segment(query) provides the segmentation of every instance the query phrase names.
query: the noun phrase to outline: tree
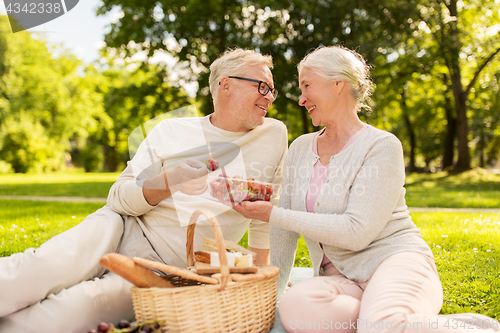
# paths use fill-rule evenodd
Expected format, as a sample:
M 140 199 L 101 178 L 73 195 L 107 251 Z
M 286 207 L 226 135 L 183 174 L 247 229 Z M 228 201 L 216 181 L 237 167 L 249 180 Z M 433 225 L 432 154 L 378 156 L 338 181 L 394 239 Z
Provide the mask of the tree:
M 409 25 L 403 18 L 416 9 L 404 1 L 395 1 L 388 5 L 381 1 L 359 3 L 347 6 L 341 2 L 324 1 L 320 2 L 281 0 L 277 1 L 223 1 L 209 2 L 198 0 L 188 2 L 172 0 L 138 2 L 131 0 L 105 0 L 98 13 L 103 14 L 118 6 L 124 14 L 118 22 L 112 25 L 110 33 L 106 37 L 107 45 L 118 49 L 128 56 L 139 50 L 146 50 L 151 57 L 156 51 L 169 52 L 185 65 L 197 79 L 200 88 L 197 97 L 204 100 L 202 111 L 209 112 L 208 67 L 223 51 L 230 47 L 254 48 L 264 53 L 271 53 L 275 59 L 275 82 L 281 94 L 270 114 L 286 122 L 293 137 L 311 130 L 307 112 L 297 104 L 299 94 L 295 76 L 297 63 L 310 50 L 322 44 L 344 43 L 348 46 L 357 48 L 361 45 L 361 52 L 369 57 L 377 55 L 381 45 L 389 47 L 401 32 L 401 28 Z M 378 34 L 382 27 L 387 30 Z
M 455 0 L 439 1 L 424 1 L 420 7 L 421 19 L 424 29 L 431 33 L 439 48 L 438 54 L 441 63 L 448 68 L 448 77 L 447 84 L 453 92 L 457 119 L 456 117 L 458 144 L 458 159 L 455 166 L 455 171 L 464 171 L 470 169 L 469 132 L 468 127 L 467 104 L 470 93 L 482 71 L 500 52 L 499 26 L 500 20 L 498 11 L 493 1 L 459 1 Z
M 0 51 L 0 159 L 11 165 L 15 172 L 42 171 L 59 169 L 64 162 L 64 153 L 69 147 L 69 138 L 75 133 L 84 132 L 101 117 L 106 117 L 98 103 L 98 97 L 85 83 L 84 79 L 78 75 L 77 70 L 81 63 L 75 57 L 61 49 L 57 58 L 49 49 L 45 41 L 33 39 L 28 32 L 20 32 L 15 34 L 2 32 L 9 31 L 7 16 L 0 16 L 0 42 L 3 46 Z
M 169 111 L 194 103 L 183 89 L 175 86 L 166 80 L 168 76 L 166 67 L 158 64 L 154 65 L 146 63 L 141 66 L 138 62 L 127 61 L 115 54 L 113 50 L 107 49 L 102 52 L 99 66 L 88 66 L 85 72 L 87 81 L 91 82 L 95 90 L 102 98 L 102 104 L 109 121 L 101 122 L 98 128 L 90 136 L 85 137 L 86 143 L 80 143 L 80 152 L 87 156 L 87 150 L 92 156 L 96 156 L 95 150 L 98 149 L 98 155 L 102 155 L 105 170 L 115 172 L 129 160 L 128 147 L 128 136 L 132 130 L 147 121 Z M 95 168 L 99 165 L 98 161 L 88 160 Z
M 207 66 L 229 46 L 250 47 L 274 56 L 274 68 L 275 84 L 280 92 L 280 97 L 274 104 L 268 115 L 284 121 L 287 125 L 292 138 L 312 130 L 307 112 L 297 104 L 300 93 L 296 80 L 296 64 L 311 50 L 321 45 L 342 44 L 361 53 L 370 64 L 374 64 L 373 73 L 374 82 L 383 84 L 401 94 L 383 94 L 396 98 L 406 111 L 399 114 L 401 119 L 393 119 L 399 128 L 405 128 L 409 134 L 401 136 L 410 142 L 410 160 L 415 161 L 424 151 L 429 155 L 422 156 L 428 165 L 436 156 L 436 151 L 441 150 L 438 156 L 443 155 L 442 165 L 446 167 L 454 160 L 454 143 L 457 136 L 459 155 L 454 170 L 461 171 L 470 167 L 469 138 L 467 108 L 469 94 L 478 77 L 499 52 L 498 26 L 499 20 L 494 2 L 481 0 L 460 1 L 454 0 L 384 1 L 378 0 L 358 2 L 287 0 L 253 0 L 229 2 L 223 0 L 207 3 L 197 0 L 186 3 L 175 0 L 164 0 L 157 2 L 138 2 L 131 0 L 105 0 L 99 12 L 104 13 L 116 6 L 122 9 L 123 16 L 112 28 L 106 39 L 108 45 L 132 54 L 138 49 L 146 49 L 151 57 L 158 50 L 172 53 L 191 71 L 191 79 L 197 79 L 200 87 L 198 98 L 208 98 Z M 412 108 L 403 104 L 419 96 L 424 99 L 425 111 L 433 107 L 440 112 L 418 113 L 423 117 L 433 116 L 441 133 L 427 131 L 429 122 L 409 116 L 420 103 L 411 102 Z M 419 82 L 425 85 L 421 94 L 412 95 L 407 91 L 402 95 L 401 87 L 414 81 L 413 72 L 423 76 L 431 72 L 433 77 Z M 363 110 L 359 116 L 368 121 L 376 121 L 378 108 L 386 102 L 377 97 L 378 91 L 373 100 L 373 111 Z M 422 146 L 430 142 L 418 138 L 419 131 L 436 138 L 431 145 Z M 209 112 L 209 103 L 205 103 L 204 113 Z M 424 91 L 434 91 L 431 97 Z

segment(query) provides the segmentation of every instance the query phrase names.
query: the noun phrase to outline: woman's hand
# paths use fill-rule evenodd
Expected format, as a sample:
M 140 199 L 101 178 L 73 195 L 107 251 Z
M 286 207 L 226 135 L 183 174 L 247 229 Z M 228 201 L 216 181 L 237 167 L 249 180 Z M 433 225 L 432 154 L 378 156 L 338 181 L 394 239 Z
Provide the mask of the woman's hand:
M 238 204 L 231 202 L 227 201 L 223 201 L 222 203 L 232 208 L 247 218 L 260 220 L 265 222 L 269 222 L 269 220 L 273 206 L 272 204 L 266 201 L 253 201 L 255 202 L 244 201 Z

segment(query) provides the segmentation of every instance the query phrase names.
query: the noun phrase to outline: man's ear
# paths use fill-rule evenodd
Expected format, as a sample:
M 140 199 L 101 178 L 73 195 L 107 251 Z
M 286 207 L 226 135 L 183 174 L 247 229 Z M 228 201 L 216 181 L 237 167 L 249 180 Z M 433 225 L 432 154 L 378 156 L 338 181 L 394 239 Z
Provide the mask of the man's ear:
M 219 90 L 226 95 L 230 95 L 229 94 L 230 81 L 228 77 L 227 76 L 222 78 L 219 84 L 220 85 Z

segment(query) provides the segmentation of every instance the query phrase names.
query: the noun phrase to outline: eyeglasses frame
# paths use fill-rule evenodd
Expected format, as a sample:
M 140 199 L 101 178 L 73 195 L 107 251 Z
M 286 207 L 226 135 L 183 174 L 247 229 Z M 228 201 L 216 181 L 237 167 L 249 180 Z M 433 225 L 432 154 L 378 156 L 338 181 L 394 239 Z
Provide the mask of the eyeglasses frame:
M 261 95 L 266 96 L 271 90 L 271 95 L 272 95 L 275 101 L 279 93 L 277 89 L 275 88 L 271 88 L 266 82 L 259 80 L 242 77 L 236 76 L 228 76 L 228 78 L 233 78 L 248 81 L 252 82 L 259 83 L 258 90 L 258 91 Z M 260 92 L 261 88 L 260 89 L 262 83 L 263 84 L 267 87 L 266 88 L 265 90 L 267 90 L 264 94 Z M 219 84 L 220 86 L 220 81 Z

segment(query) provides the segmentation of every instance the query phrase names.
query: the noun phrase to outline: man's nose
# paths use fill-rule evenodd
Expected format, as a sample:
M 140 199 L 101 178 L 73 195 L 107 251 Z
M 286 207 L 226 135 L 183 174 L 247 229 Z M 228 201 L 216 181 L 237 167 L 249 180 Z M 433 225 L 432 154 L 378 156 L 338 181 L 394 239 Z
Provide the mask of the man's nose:
M 271 101 L 271 103 L 274 102 L 275 99 L 270 89 L 267 94 L 263 96 L 266 98 L 266 99 Z

